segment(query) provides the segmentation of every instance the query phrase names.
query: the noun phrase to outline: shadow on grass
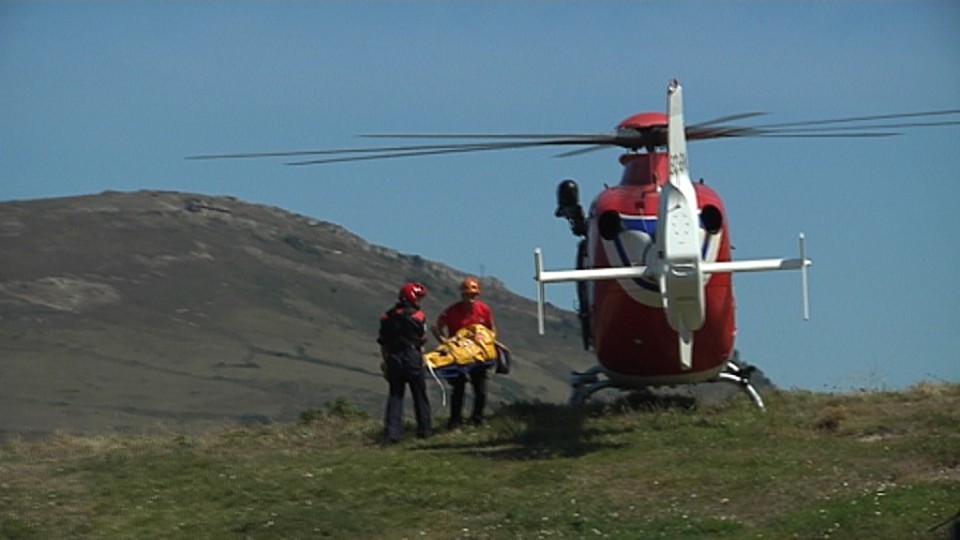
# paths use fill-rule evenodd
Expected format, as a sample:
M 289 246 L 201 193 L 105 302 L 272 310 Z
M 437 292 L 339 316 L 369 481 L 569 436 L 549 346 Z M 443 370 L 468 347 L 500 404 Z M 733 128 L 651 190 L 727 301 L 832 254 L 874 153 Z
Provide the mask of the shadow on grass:
M 613 402 L 596 402 L 576 407 L 564 405 L 525 402 L 510 404 L 497 411 L 484 428 L 467 428 L 465 432 L 453 434 L 456 438 L 444 440 L 445 436 L 428 441 L 415 449 L 422 451 L 443 450 L 461 451 L 485 456 L 492 459 L 515 460 L 535 460 L 577 457 L 601 450 L 622 448 L 628 445 L 617 436 L 632 431 L 632 427 L 619 427 L 608 422 L 604 428 L 598 423 L 589 421 L 593 418 L 652 413 L 667 410 L 692 410 L 696 405 L 696 400 L 687 396 L 662 395 L 652 392 L 641 391 L 631 393 Z

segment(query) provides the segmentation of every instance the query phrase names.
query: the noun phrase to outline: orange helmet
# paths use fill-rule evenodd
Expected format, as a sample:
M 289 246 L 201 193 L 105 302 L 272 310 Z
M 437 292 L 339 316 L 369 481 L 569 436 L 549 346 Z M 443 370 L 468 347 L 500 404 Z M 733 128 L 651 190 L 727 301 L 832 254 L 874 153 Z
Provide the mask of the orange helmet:
M 474 277 L 467 277 L 462 281 L 460 290 L 462 294 L 479 295 L 481 291 L 480 282 Z
M 427 291 L 426 287 L 419 283 L 413 282 L 404 284 L 399 293 L 399 299 L 402 301 L 406 301 L 415 305 L 419 305 L 420 300 L 427 296 Z

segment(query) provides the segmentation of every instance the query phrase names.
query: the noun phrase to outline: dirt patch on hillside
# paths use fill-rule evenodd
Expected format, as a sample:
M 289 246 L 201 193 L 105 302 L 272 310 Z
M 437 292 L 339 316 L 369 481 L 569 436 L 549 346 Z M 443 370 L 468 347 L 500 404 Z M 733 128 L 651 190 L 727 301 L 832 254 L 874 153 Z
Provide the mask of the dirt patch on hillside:
M 50 276 L 30 281 L 15 281 L 0 283 L 0 295 L 31 304 L 45 307 L 59 311 L 74 313 L 79 313 L 92 308 L 117 302 L 121 299 L 120 293 L 113 287 L 107 284 L 93 282 L 71 277 Z

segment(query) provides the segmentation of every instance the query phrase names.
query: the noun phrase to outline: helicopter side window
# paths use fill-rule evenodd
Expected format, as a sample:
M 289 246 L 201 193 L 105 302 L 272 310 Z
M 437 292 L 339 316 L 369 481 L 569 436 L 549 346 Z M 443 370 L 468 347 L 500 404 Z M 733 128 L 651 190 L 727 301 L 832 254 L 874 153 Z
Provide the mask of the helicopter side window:
M 721 229 L 723 225 L 723 217 L 721 211 L 716 206 L 710 205 L 702 207 L 701 214 L 701 222 L 705 230 L 712 235 L 718 233 Z

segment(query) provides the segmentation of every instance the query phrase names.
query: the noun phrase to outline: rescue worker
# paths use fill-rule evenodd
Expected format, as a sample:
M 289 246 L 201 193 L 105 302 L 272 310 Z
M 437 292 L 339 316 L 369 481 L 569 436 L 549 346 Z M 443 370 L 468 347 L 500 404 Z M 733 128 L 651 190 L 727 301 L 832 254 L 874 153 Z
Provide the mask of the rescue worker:
M 421 300 L 427 296 L 427 290 L 422 284 L 411 282 L 403 285 L 399 292 L 397 303 L 381 316 L 378 340 L 382 357 L 381 368 L 389 385 L 389 393 L 386 406 L 384 423 L 386 443 L 399 443 L 403 433 L 403 412 L 405 387 L 409 384 L 416 420 L 418 438 L 425 438 L 431 436 L 431 411 L 426 389 L 422 350 L 426 339 L 426 316 L 420 308 Z
M 481 324 L 496 333 L 493 312 L 487 304 L 478 298 L 481 292 L 480 282 L 474 277 L 467 277 L 462 281 L 460 289 L 461 300 L 449 306 L 437 319 L 431 330 L 437 340 L 443 342 L 447 338 L 456 334 L 459 329 L 475 324 Z M 483 421 L 483 412 L 487 396 L 487 369 L 483 364 L 470 367 L 463 373 L 449 381 L 453 389 L 451 400 L 451 411 L 447 429 L 454 430 L 462 427 L 462 412 L 466 382 L 468 378 L 474 391 L 474 400 L 471 421 L 474 425 L 481 425 Z

